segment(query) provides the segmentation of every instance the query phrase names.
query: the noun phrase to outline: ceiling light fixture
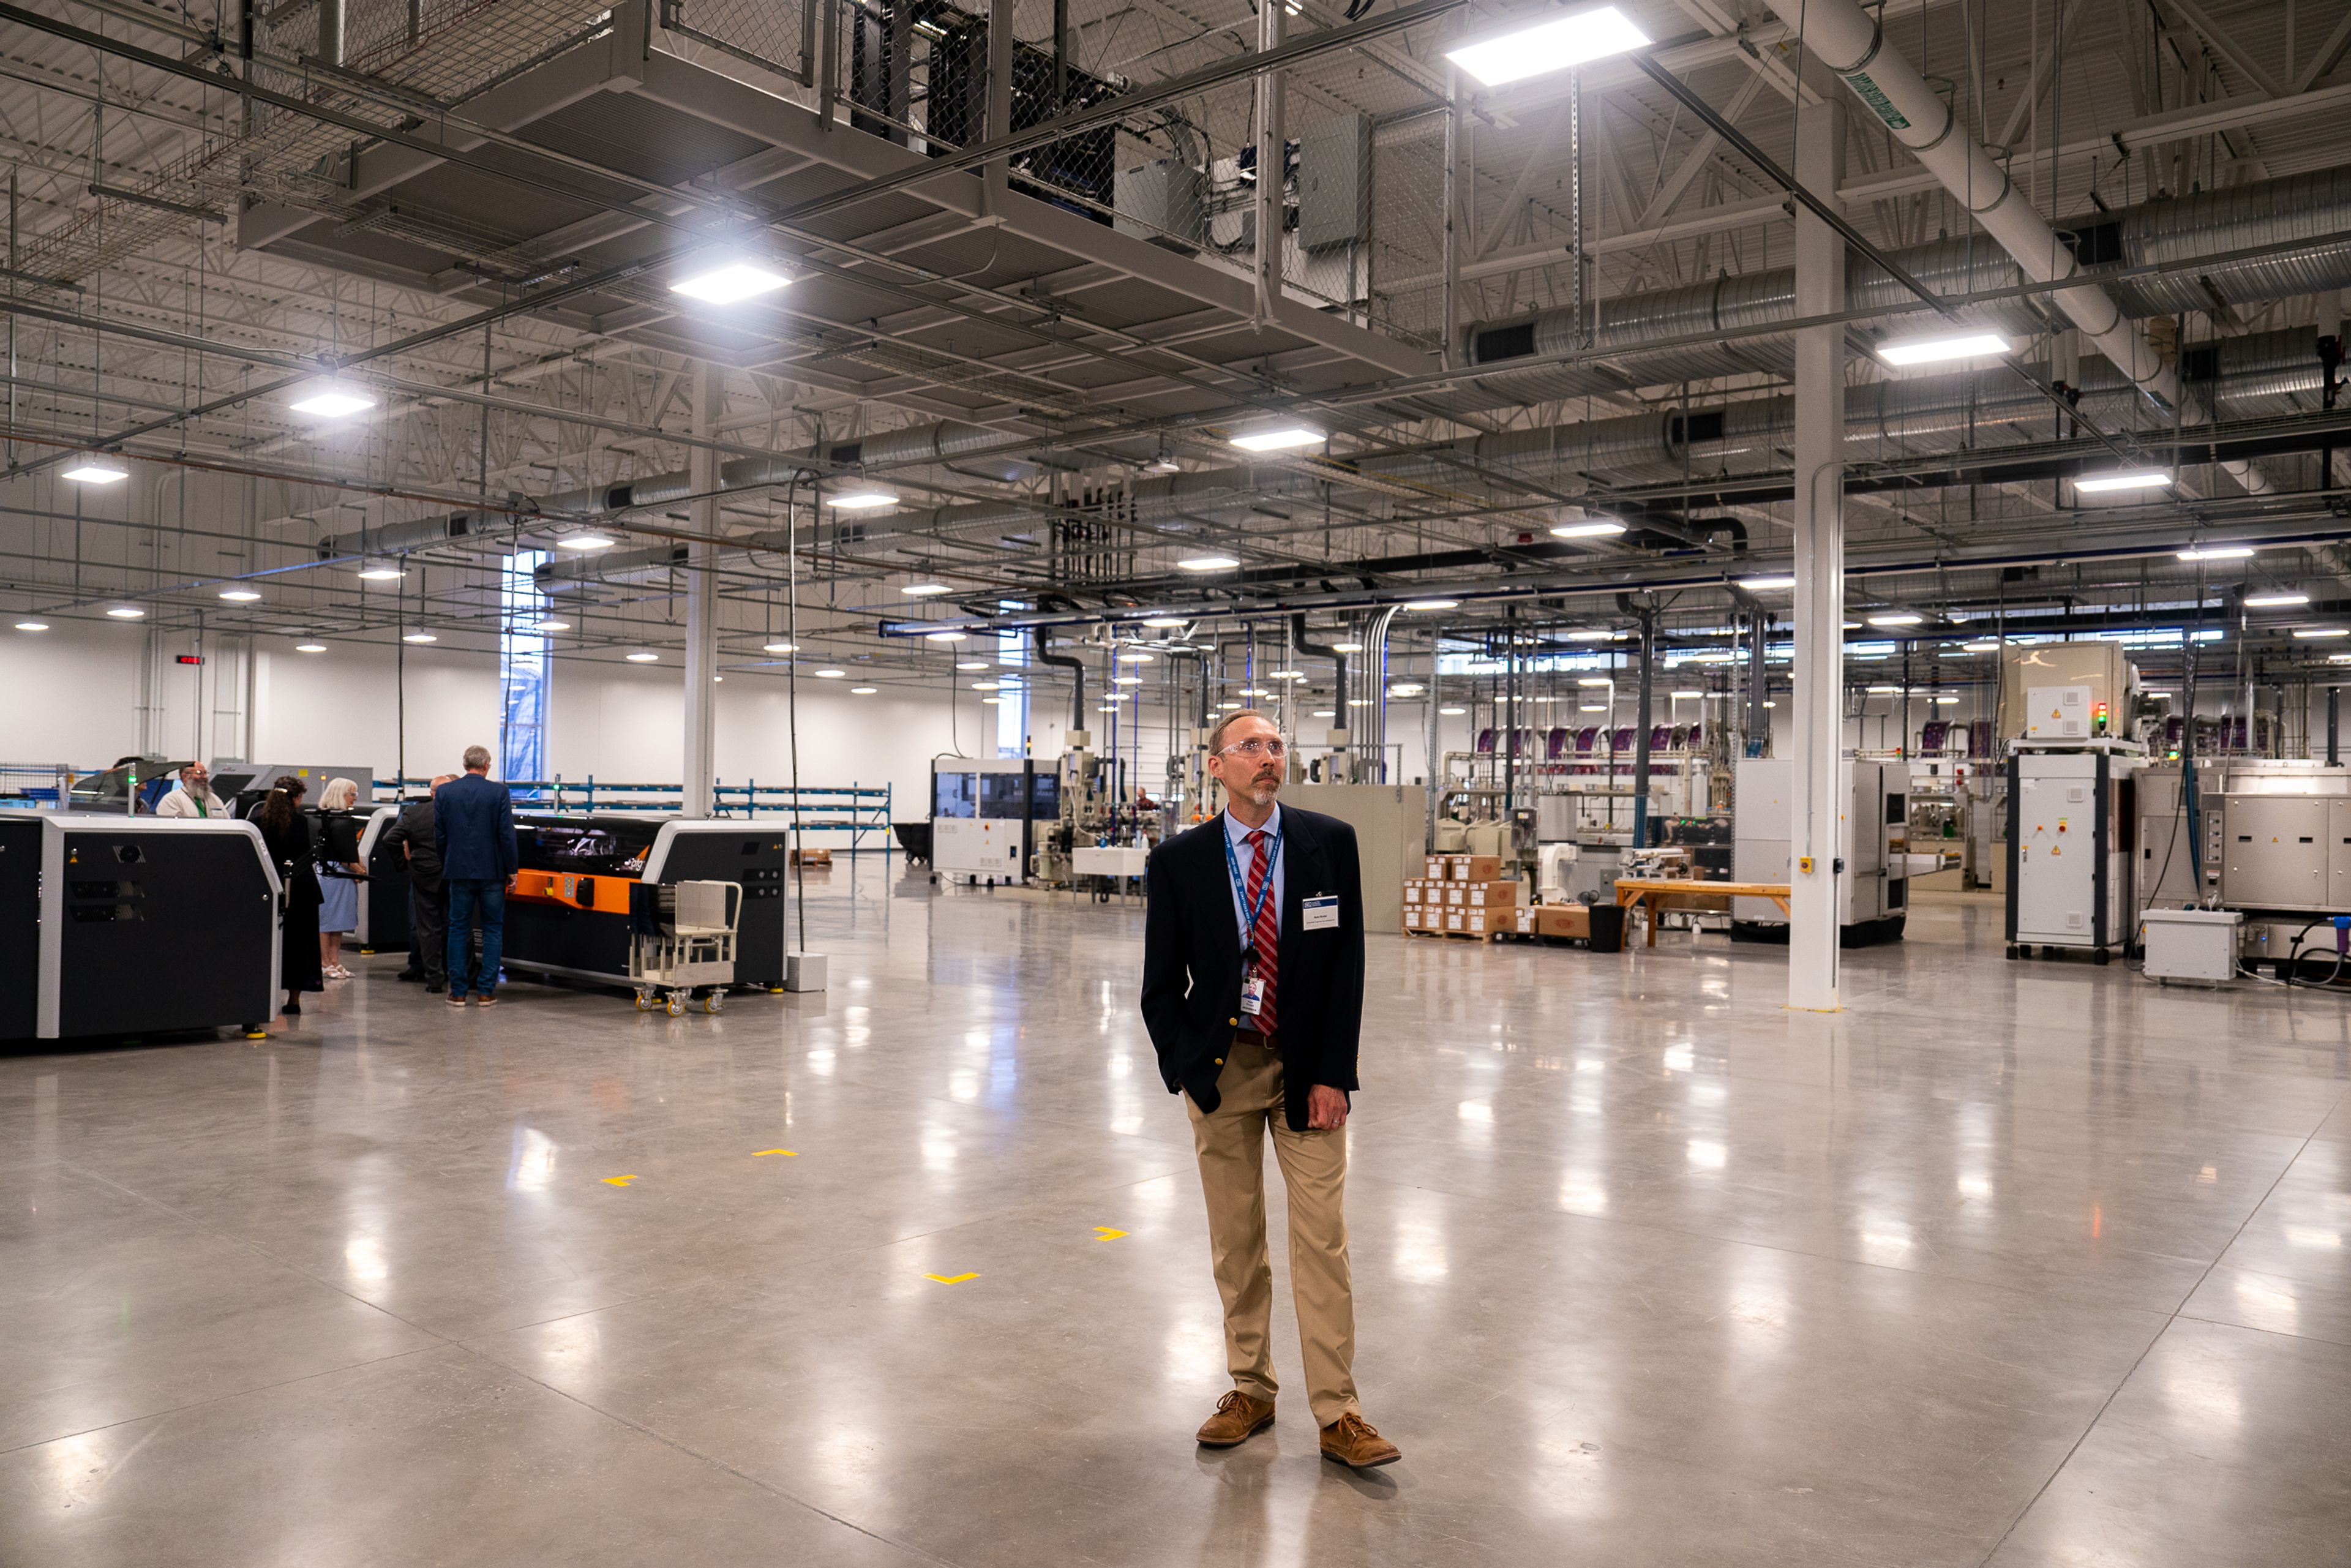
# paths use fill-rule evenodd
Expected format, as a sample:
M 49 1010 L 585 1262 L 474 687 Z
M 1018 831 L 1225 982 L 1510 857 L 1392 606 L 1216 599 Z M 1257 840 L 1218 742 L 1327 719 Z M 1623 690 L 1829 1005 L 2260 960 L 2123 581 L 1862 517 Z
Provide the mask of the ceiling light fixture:
M 118 606 L 108 609 L 105 612 L 109 617 L 122 620 L 135 620 L 144 618 L 147 612 L 144 609 L 131 606 Z
M 1343 642 L 1332 644 L 1332 648 L 1334 653 L 1342 654 L 1350 654 L 1360 653 L 1364 650 L 1362 643 L 1351 642 Z
M 61 477 L 71 482 L 102 486 L 120 482 L 129 478 L 129 470 L 110 458 L 94 455 L 62 472 Z
M 1893 340 L 1877 345 L 1876 352 L 1889 366 L 1903 367 L 1976 358 L 2008 353 L 2013 346 L 2008 339 L 1995 332 L 1980 331 Z
M 416 644 L 432 643 L 437 642 L 437 635 L 428 632 L 420 632 L 403 634 L 401 640 L 404 643 Z
M 1114 657 L 1121 661 L 1136 664 L 1147 664 L 1155 662 L 1155 655 L 1150 653 L 1137 649 L 1121 649 L 1115 653 Z
M 874 509 L 898 505 L 901 497 L 895 493 L 876 487 L 848 491 L 835 496 L 825 497 L 825 504 L 837 509 L 847 510 Z
M 557 619 L 543 619 L 535 623 L 531 630 L 540 633 L 549 633 L 565 631 L 571 629 L 571 623 Z
M 2082 493 L 2106 493 L 2169 486 L 2173 482 L 2173 475 L 2158 470 L 2122 470 L 2079 476 L 2074 480 L 2075 490 Z
M 1446 57 L 1488 88 L 1497 87 L 1647 47 L 1652 40 L 1613 5 L 1604 5 L 1489 37 L 1446 52 Z
M 988 662 L 982 660 L 958 661 L 954 667 L 960 672 L 975 672 L 987 670 L 989 666 Z
M 946 631 L 925 633 L 925 640 L 935 643 L 953 644 L 967 640 L 967 634 L 960 632 Z
M 49 629 L 48 623 L 37 621 L 29 620 L 15 622 L 15 629 L 24 632 L 45 632 Z
M 1228 444 L 1239 449 L 1255 453 L 1294 449 L 1319 444 L 1326 438 L 1322 432 L 1306 425 L 1275 427 L 1231 437 Z
M 636 651 L 624 655 L 627 661 L 636 663 L 647 663 L 657 662 L 659 655 L 653 651 Z
M 249 589 L 233 588 L 221 591 L 217 596 L 223 601 L 236 603 L 253 602 L 261 599 L 262 595 L 258 591 Z
M 595 534 L 577 534 L 564 537 L 557 540 L 557 549 L 581 552 L 601 550 L 611 548 L 616 542 L 611 538 Z
M 398 580 L 404 577 L 404 571 L 399 568 L 382 564 L 361 567 L 356 574 L 360 580 L 372 582 Z
M 1924 618 L 1920 613 L 1906 612 L 1894 612 L 1867 616 L 1867 622 L 1871 627 L 1885 628 L 1905 627 L 1920 624 Z
M 1408 612 L 1425 612 L 1447 611 L 1458 608 L 1459 603 L 1458 600 L 1444 599 L 1430 599 L 1405 602 L 1400 608 Z
M 814 671 L 816 678 L 831 679 L 842 678 L 845 674 L 845 671 L 836 668 L 827 668 Z
M 849 688 L 852 695 L 864 695 L 876 694 L 878 688 L 871 686 L 860 686 Z
M 2187 562 L 2247 559 L 2254 554 L 2253 547 L 2238 545 L 2220 545 L 2191 548 L 2179 552 L 2177 559 Z
M 789 654 L 799 651 L 799 645 L 789 642 L 774 642 L 762 644 L 762 651 L 775 654 Z
M 1565 633 L 1566 640 L 1573 642 L 1593 642 L 1612 640 L 1620 634 L 1613 631 L 1602 629 L 1573 630 Z
M 1561 524 L 1553 527 L 1549 530 L 1552 536 L 1563 538 L 1579 538 L 1619 536 L 1627 531 L 1625 524 L 1614 521 L 1595 519 Z
M 301 653 L 309 654 L 322 653 L 328 651 L 326 645 L 316 643 L 303 643 L 296 645 L 295 651 Z
M 291 412 L 320 419 L 332 420 L 344 418 L 375 406 L 377 400 L 372 395 L 347 386 L 330 385 L 318 388 L 287 405 Z
M 1797 580 L 1792 575 L 1763 575 L 1740 580 L 1740 586 L 1750 591 L 1758 591 L 1793 589 Z
M 670 283 L 671 291 L 708 303 L 726 306 L 789 287 L 791 278 L 747 261 L 737 261 Z
M 2310 601 L 2308 594 L 2295 591 L 2283 591 L 2246 597 L 2242 603 L 2249 608 L 2273 608 L 2305 605 Z
M 1611 677 L 1580 677 L 1577 684 L 1581 687 L 1613 687 L 1614 682 Z
M 1962 643 L 1962 651 L 1971 653 L 1982 653 L 1998 652 L 2001 645 L 1998 641 L 1986 640 Z
M 952 591 L 949 585 L 933 582 L 925 582 L 904 586 L 900 591 L 903 596 L 919 598 L 937 597 Z
M 1176 562 L 1180 569 L 1189 571 L 1200 572 L 1227 570 L 1238 567 L 1239 563 L 1236 558 L 1221 555 L 1207 555 L 1185 559 Z
M 2331 640 L 2351 635 L 2351 629 L 2342 628 L 2295 628 L 2291 633 L 2294 638 L 2304 640 Z
M 1170 630 L 1180 629 L 1189 623 L 1184 618 L 1162 616 L 1144 619 L 1142 623 L 1144 627 L 1162 630 Z
M 1669 697 L 1673 700 L 1692 700 L 1704 698 L 1705 693 L 1698 690 L 1677 690 L 1669 693 Z
M 1439 716 L 1460 716 L 1466 715 L 1467 709 L 1461 706 L 1440 706 L 1438 710 Z

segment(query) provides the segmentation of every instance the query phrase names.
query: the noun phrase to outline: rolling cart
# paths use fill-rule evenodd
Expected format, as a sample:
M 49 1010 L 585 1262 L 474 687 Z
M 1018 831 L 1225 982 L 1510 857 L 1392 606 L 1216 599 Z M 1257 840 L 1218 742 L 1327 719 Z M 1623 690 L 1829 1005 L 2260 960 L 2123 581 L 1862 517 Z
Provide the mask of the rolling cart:
M 705 1014 L 720 1011 L 726 988 L 735 981 L 737 925 L 744 896 L 741 883 L 715 881 L 687 881 L 658 885 L 655 909 L 634 918 L 637 926 L 631 942 L 628 979 L 635 988 L 637 1008 L 643 1012 L 662 1005 L 672 1017 L 680 1016 L 697 997 Z

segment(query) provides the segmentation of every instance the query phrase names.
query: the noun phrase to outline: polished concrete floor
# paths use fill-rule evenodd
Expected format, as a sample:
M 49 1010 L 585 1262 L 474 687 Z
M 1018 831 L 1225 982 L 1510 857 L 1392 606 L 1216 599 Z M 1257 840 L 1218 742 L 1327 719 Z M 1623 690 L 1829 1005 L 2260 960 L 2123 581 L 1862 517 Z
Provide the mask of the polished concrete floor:
M 2245 983 L 2225 993 L 2159 988 L 2117 967 L 2004 962 L 1993 907 L 1924 907 L 1907 944 L 1848 956 L 1844 1015 L 1783 1013 L 1781 953 L 1677 938 L 1626 956 L 1375 937 L 1350 1197 L 1366 1411 L 1406 1457 L 1364 1478 L 1320 1462 L 1289 1324 L 1276 1319 L 1288 1395 L 1272 1433 L 1225 1453 L 1189 1441 L 1224 1385 L 1218 1318 L 1184 1112 L 1159 1086 L 1135 1013 L 1140 909 L 935 889 L 879 861 L 836 868 L 810 895 L 810 936 L 833 956 L 829 995 L 741 998 L 719 1018 L 640 1016 L 614 996 L 516 985 L 497 1011 L 455 1016 L 377 961 L 273 1038 L 0 1058 L 0 1563 L 71 1565 L 647 1564 L 2307 1564 L 2351 1563 L 2351 998 Z

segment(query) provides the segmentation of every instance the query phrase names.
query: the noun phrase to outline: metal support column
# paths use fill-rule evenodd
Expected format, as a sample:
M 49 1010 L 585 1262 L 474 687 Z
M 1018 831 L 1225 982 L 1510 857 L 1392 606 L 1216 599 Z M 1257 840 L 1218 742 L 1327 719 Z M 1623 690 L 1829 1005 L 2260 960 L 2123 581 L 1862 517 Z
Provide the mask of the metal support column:
M 1442 153 L 1440 250 L 1441 277 L 1440 303 L 1441 325 L 1440 364 L 1445 369 L 1458 369 L 1468 361 L 1461 337 L 1460 306 L 1462 250 L 1465 241 L 1465 217 L 1460 205 L 1460 169 L 1463 143 L 1461 122 L 1464 90 L 1459 68 L 1448 63 L 1445 66 L 1447 89 Z
M 1268 68 L 1258 75 L 1256 88 L 1257 130 L 1255 226 L 1255 313 L 1259 323 L 1272 321 L 1280 287 L 1283 245 L 1283 189 L 1286 166 L 1286 133 L 1284 122 L 1283 79 L 1279 70 Z M 1268 3 L 1259 5 L 1259 51 L 1267 53 L 1280 45 L 1285 5 Z
M 712 446 L 696 446 L 690 457 L 690 484 L 697 498 L 692 505 L 692 524 L 698 539 L 688 546 L 684 671 L 684 817 L 706 819 L 714 814 L 716 651 L 715 627 L 718 591 L 713 572 L 715 549 L 708 540 L 717 529 L 718 454 Z M 705 361 L 698 366 L 694 433 L 704 442 L 715 441 L 723 409 L 723 377 L 718 365 Z
M 1772 622 L 1769 612 L 1759 608 L 1750 619 L 1745 746 L 1745 754 L 1751 758 L 1766 757 L 1771 752 L 1770 725 L 1765 706 L 1768 700 L 1768 645 Z
M 1646 608 L 1640 617 L 1640 664 L 1637 686 L 1634 765 L 1633 849 L 1636 852 L 1649 847 L 1649 799 L 1652 762 L 1652 730 L 1654 723 L 1654 679 L 1656 658 L 1657 616 L 1655 608 Z
M 1844 329 L 1833 325 L 1799 331 L 1795 350 L 1795 455 L 1792 847 L 1788 1007 L 1810 1010 L 1838 1010 L 1840 787 L 1843 707 Z M 1800 207 L 1795 215 L 1795 309 L 1799 315 L 1829 315 L 1845 308 L 1845 246 L 1837 233 L 1812 211 Z M 1814 192 L 1834 192 L 1842 183 L 1845 131 L 1842 102 L 1816 106 L 1801 116 L 1795 148 L 1795 178 Z

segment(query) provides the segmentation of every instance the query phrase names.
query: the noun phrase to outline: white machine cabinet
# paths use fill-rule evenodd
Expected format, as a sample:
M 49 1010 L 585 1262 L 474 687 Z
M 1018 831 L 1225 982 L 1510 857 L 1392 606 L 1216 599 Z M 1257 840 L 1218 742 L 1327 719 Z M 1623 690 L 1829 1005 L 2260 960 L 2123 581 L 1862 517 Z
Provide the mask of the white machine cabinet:
M 2009 831 L 2006 930 L 2010 957 L 2023 957 L 2033 946 L 2089 951 L 2100 964 L 2127 942 L 2132 930 L 2133 835 L 2137 812 L 2131 786 L 2141 759 L 2111 744 L 2042 749 L 2022 741 L 2010 759 Z
M 2148 977 L 2160 980 L 2185 979 L 2225 984 L 2237 975 L 2244 917 L 2240 911 L 2149 907 L 2140 915 L 2145 960 L 2143 973 Z
M 1911 772 L 1907 762 L 1846 758 L 1839 765 L 1839 840 L 1835 856 L 1845 868 L 1838 881 L 1842 940 L 1848 946 L 1900 936 L 1907 918 L 1908 860 L 1906 851 Z M 1783 758 L 1741 758 L 1736 765 L 1733 880 L 1783 884 L 1792 878 L 1793 761 Z M 1733 936 L 1773 936 L 1785 930 L 1785 918 L 1769 899 L 1742 897 L 1732 899 Z
M 1059 779 L 1050 763 L 1040 765 L 1027 758 L 974 758 L 941 757 L 933 764 L 932 863 L 935 877 L 949 882 L 989 885 L 1023 883 L 1028 878 L 1030 856 L 1036 848 L 1037 824 L 1053 822 L 1060 815 Z

